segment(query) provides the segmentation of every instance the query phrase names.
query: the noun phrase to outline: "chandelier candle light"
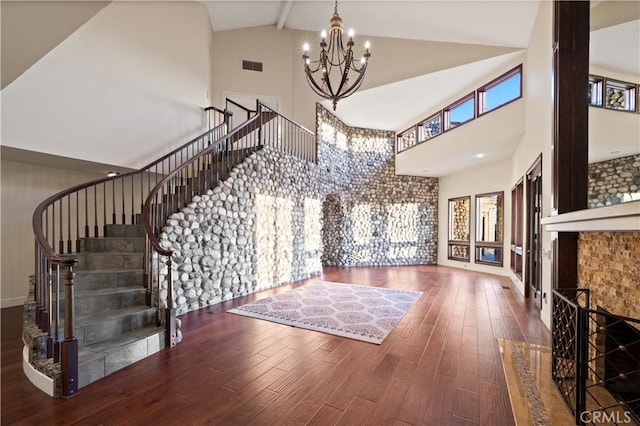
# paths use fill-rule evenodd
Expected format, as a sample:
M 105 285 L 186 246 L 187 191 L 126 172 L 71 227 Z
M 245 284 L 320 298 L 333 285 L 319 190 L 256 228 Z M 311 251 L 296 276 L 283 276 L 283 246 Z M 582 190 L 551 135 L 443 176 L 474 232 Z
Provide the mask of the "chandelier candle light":
M 309 57 L 309 44 L 305 43 L 303 47 L 304 52 L 302 56 L 307 80 L 312 89 L 320 96 L 333 101 L 333 109 L 336 110 L 336 105 L 339 100 L 347 97 L 356 92 L 363 82 L 369 59 L 371 55 L 369 51 L 370 45 L 369 40 L 364 44 L 365 52 L 360 60 L 354 61 L 352 48 L 354 44 L 353 38 L 354 30 L 349 30 L 348 34 L 349 38 L 346 51 L 343 42 L 343 34 L 342 21 L 337 10 L 338 5 L 336 0 L 334 12 L 329 24 L 329 39 L 327 44 L 327 32 L 323 30 L 321 34 L 322 40 L 320 44 L 321 50 L 319 60 L 311 61 Z M 349 76 L 350 72 L 354 72 L 355 79 L 350 85 Z M 334 69 L 339 69 L 339 75 L 335 71 L 332 79 L 331 74 Z M 319 73 L 319 77 L 314 78 L 315 73 Z

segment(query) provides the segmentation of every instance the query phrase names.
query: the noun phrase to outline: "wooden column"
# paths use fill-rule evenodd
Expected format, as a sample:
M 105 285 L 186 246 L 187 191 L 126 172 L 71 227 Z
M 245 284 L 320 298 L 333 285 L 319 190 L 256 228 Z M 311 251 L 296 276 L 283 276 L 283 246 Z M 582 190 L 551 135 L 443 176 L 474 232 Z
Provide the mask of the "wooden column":
M 553 186 L 553 212 L 560 214 L 587 208 L 588 176 L 588 105 L 587 101 L 589 65 L 589 18 L 590 6 L 589 1 L 566 1 L 554 0 L 553 62 L 554 104 Z M 555 245 L 554 264 L 554 288 L 577 288 L 577 245 L 578 233 L 561 232 Z

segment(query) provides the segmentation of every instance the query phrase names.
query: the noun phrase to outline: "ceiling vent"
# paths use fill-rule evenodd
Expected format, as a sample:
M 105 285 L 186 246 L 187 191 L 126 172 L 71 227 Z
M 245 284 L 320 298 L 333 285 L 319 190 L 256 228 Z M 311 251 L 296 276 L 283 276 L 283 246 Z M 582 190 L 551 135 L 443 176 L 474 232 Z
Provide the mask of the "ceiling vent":
M 242 69 L 247 70 L 261 72 L 263 71 L 263 64 L 262 62 L 258 62 L 246 60 L 242 60 Z

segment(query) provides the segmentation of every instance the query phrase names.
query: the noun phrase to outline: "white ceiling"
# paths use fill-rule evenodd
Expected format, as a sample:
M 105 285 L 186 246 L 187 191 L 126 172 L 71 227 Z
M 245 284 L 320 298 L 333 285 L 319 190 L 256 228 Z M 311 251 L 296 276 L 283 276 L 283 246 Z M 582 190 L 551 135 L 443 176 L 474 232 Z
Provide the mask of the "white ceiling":
M 640 75 L 640 20 L 634 20 L 632 21 L 623 23 L 599 29 L 591 32 L 589 41 L 590 61 L 591 65 L 603 68 L 612 68 L 623 73 L 634 75 Z
M 485 0 L 443 0 L 415 1 L 363 0 L 340 0 L 337 8 L 346 25 L 354 28 L 358 33 L 373 36 L 517 47 L 527 47 L 540 0 L 495 1 Z M 261 25 L 276 25 L 280 21 L 281 26 L 297 30 L 319 31 L 326 27 L 333 12 L 334 1 L 330 0 L 318 1 L 299 0 L 277 1 L 270 0 L 256 1 L 225 1 L 212 0 L 201 2 L 207 5 L 214 31 L 219 31 Z

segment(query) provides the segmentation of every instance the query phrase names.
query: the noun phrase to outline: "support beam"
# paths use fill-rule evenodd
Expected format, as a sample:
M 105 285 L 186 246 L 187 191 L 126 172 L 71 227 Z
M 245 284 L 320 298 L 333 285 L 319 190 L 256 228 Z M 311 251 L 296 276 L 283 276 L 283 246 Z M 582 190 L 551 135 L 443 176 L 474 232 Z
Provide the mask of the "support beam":
M 287 0 L 284 5 L 284 6 L 277 23 L 277 29 L 281 31 L 284 27 L 288 18 L 291 8 L 293 4 L 294 0 Z
M 589 23 L 590 5 L 589 1 L 568 1 L 554 0 L 553 60 L 554 92 L 553 184 L 552 207 L 553 212 L 559 214 L 586 209 L 588 188 L 588 109 L 587 100 L 589 65 Z M 555 246 L 554 265 L 554 288 L 576 288 L 578 282 L 577 233 L 559 233 Z

